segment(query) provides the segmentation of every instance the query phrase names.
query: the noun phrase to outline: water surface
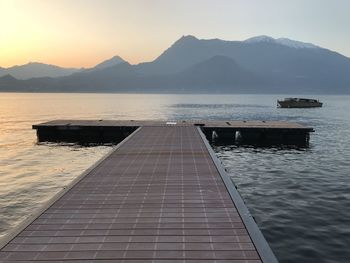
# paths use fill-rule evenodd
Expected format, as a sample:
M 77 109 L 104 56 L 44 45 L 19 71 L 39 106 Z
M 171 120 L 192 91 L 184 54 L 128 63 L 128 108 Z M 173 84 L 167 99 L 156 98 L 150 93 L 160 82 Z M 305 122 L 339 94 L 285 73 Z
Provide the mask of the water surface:
M 4 235 L 10 231 L 31 213 L 77 176 L 112 149 L 111 146 L 84 147 L 68 144 L 37 144 L 35 131 L 30 128 L 32 124 L 57 119 L 130 119 L 141 120 L 154 119 L 175 120 L 186 119 L 227 120 L 281 120 L 294 121 L 314 127 L 316 131 L 311 137 L 310 149 L 236 147 L 235 145 L 214 148 L 230 174 L 239 191 L 278 258 L 282 262 L 350 262 L 350 178 L 349 174 L 350 148 L 350 96 L 342 96 L 316 97 L 324 101 L 324 107 L 319 109 L 276 109 L 276 101 L 286 96 L 281 95 L 184 95 L 100 94 L 42 94 L 0 93 L 0 235 Z

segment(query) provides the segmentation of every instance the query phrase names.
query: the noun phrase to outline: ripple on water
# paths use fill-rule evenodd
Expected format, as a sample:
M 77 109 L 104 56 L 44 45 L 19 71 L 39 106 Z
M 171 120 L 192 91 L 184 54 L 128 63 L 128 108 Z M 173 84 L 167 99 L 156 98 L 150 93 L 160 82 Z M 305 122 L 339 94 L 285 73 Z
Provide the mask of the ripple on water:
M 68 145 L 63 146 L 51 144 L 50 146 L 33 144 L 15 153 L 10 153 L 0 162 L 7 168 L 6 172 L 0 173 L 0 237 L 5 235 L 13 228 L 21 222 L 30 214 L 41 206 L 70 182 L 104 155 L 111 150 L 111 146 L 82 147 L 75 145 Z
M 350 239 L 348 224 L 349 224 L 350 212 L 346 207 L 350 207 L 350 179 L 346 172 L 348 165 L 341 161 L 335 164 L 325 156 L 314 154 L 313 149 L 306 150 L 288 149 L 256 149 L 233 146 L 231 147 L 216 147 L 216 151 L 252 213 L 263 233 L 281 262 L 348 262 L 350 255 L 349 245 Z M 332 176 L 337 173 L 337 181 Z

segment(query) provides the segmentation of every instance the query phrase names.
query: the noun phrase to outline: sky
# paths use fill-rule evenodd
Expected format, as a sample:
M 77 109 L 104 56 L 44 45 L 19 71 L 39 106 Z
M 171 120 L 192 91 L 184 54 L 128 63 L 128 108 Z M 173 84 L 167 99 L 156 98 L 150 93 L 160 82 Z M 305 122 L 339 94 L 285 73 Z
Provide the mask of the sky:
M 67 67 L 91 67 L 117 54 L 132 64 L 153 60 L 174 42 L 183 35 L 193 35 L 202 39 L 218 38 L 226 40 L 242 40 L 259 35 L 268 35 L 276 38 L 285 37 L 315 44 L 333 50 L 350 57 L 350 0 L 175 0 L 34 0 L 0 0 L 0 67 L 7 67 L 33 62 L 40 62 Z

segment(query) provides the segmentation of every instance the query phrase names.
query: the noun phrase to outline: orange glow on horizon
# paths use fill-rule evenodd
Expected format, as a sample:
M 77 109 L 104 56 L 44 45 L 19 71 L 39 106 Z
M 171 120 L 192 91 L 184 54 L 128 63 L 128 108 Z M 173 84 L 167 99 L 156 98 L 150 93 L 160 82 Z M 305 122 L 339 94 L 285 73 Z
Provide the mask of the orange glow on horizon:
M 30 56 L 25 51 L 27 50 L 20 51 L 20 49 L 16 49 L 15 54 L 17 56 L 12 56 L 12 52 L 6 52 L 6 56 L 1 56 L 1 62 L 0 67 L 6 68 L 18 65 L 22 65 L 31 62 L 37 62 L 54 65 L 62 67 L 71 68 L 90 68 L 102 62 L 115 56 L 119 56 L 129 63 L 131 64 L 135 64 L 152 61 L 160 55 L 160 53 L 156 54 L 152 54 L 147 57 L 136 56 L 135 54 L 131 54 L 130 56 L 119 53 L 118 52 L 100 55 L 84 53 L 76 54 L 78 53 L 66 54 L 62 54 L 58 53 L 52 54 L 46 54 L 30 52 Z
M 117 55 L 132 64 L 149 61 L 156 58 L 166 46 L 162 45 L 161 41 L 155 44 L 149 39 L 140 43 L 139 39 L 143 35 L 123 24 L 110 28 L 105 25 L 106 21 L 102 21 L 95 13 L 94 5 L 85 5 L 77 2 L 65 1 L 46 1 L 0 0 L 0 23 L 4 25 L 0 31 L 0 67 L 8 67 L 25 64 L 29 62 L 40 62 L 64 67 L 89 68 L 105 60 Z M 80 11 L 85 8 L 85 12 Z M 121 35 L 124 37 L 115 37 Z
M 350 21 L 348 14 L 350 2 L 343 0 L 337 4 L 324 0 L 315 7 L 314 1 L 294 0 L 281 1 L 277 0 L 250 0 L 223 0 L 219 2 L 211 0 L 190 1 L 184 0 L 171 1 L 153 0 L 73 0 L 0 0 L 0 67 L 8 67 L 25 64 L 29 62 L 40 62 L 65 67 L 88 68 L 117 55 L 132 64 L 154 60 L 174 42 L 183 35 L 192 34 L 199 38 L 218 38 L 226 40 L 240 40 L 259 35 L 268 35 L 274 37 L 285 37 L 315 44 L 350 56 L 348 25 Z M 334 15 L 330 16 L 329 9 Z

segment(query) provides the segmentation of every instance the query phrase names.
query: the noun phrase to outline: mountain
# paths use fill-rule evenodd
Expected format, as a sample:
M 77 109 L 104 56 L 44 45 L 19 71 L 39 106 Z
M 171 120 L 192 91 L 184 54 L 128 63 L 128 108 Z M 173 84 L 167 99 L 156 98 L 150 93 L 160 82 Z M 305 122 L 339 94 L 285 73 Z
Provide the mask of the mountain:
M 350 59 L 340 54 L 327 49 L 318 47 L 314 45 L 284 38 L 276 39 L 269 37 L 258 37 L 242 41 L 225 41 L 217 39 L 201 40 L 193 36 L 183 36 L 157 58 L 152 62 L 139 64 L 139 73 L 146 75 L 164 75 L 182 71 L 200 62 L 215 56 L 225 56 L 234 59 L 238 65 L 264 78 L 270 84 L 268 88 L 270 92 L 283 92 L 292 93 L 297 90 L 302 93 L 309 92 L 335 93 L 342 92 L 350 93 L 349 89 L 350 85 Z
M 69 76 L 57 79 L 60 86 L 64 88 L 66 92 L 73 91 L 82 91 L 96 92 L 101 91 L 105 92 L 107 91 L 112 92 L 116 90 L 119 92 L 127 92 L 130 85 L 139 77 L 136 71 L 135 73 L 134 67 L 127 62 L 123 62 L 114 66 L 103 68 L 105 69 L 97 70 L 85 71 L 78 73 L 73 74 Z
M 122 58 L 118 56 L 115 56 L 113 57 L 112 58 L 105 61 L 95 66 L 94 69 L 103 69 L 117 65 L 121 63 L 127 62 L 126 61 L 122 59 Z
M 134 78 L 138 77 L 129 63 L 125 62 L 126 63 L 121 63 L 115 66 L 109 67 L 102 70 L 86 70 L 72 74 L 71 75 L 57 78 L 50 78 L 46 77 L 38 78 L 33 78 L 26 80 L 18 80 L 9 75 L 0 78 L 0 91 L 11 91 L 16 90 L 20 91 L 39 92 L 96 92 L 100 91 L 102 92 L 113 91 L 113 88 L 120 87 L 119 92 L 128 92 L 124 87 L 128 87 Z
M 115 57 L 102 63 L 91 69 L 77 72 L 68 76 L 52 78 L 34 78 L 27 80 L 17 80 L 11 77 L 0 78 L 0 90 L 5 91 L 25 90 L 30 91 L 100 92 L 144 92 L 177 93 L 286 93 L 318 93 L 329 94 L 350 93 L 350 59 L 336 52 L 308 43 L 282 38 L 275 39 L 267 36 L 261 36 L 248 39 L 244 41 L 226 41 L 218 39 L 203 40 L 192 36 L 183 36 L 172 45 L 153 61 L 136 65 L 132 65 L 126 62 L 119 57 Z
M 272 75 L 270 76 L 285 74 L 293 76 L 298 76 L 305 71 L 299 67 L 305 65 L 304 60 L 309 64 L 314 64 L 322 63 L 326 69 L 331 64 L 339 64 L 339 66 L 348 68 L 350 61 L 349 59 L 341 55 L 326 49 L 316 47 L 311 49 L 294 48 L 283 43 L 283 39 L 275 40 L 272 38 L 265 38 L 265 41 L 253 41 L 252 39 L 245 41 L 225 41 L 217 39 L 205 40 L 200 40 L 192 36 L 184 36 L 177 41 L 154 61 L 140 64 L 140 72 L 146 74 L 168 74 L 181 71 L 195 64 L 217 55 L 230 57 L 243 67 L 258 73 Z M 298 44 L 303 42 L 294 42 Z
M 200 92 L 204 90 L 210 93 L 226 92 L 230 93 L 231 90 L 235 90 L 235 92 L 247 92 L 251 89 L 249 88 L 258 85 L 263 85 L 264 80 L 253 73 L 241 67 L 232 59 L 228 57 L 218 55 L 201 62 L 200 62 L 181 72 L 175 75 L 173 82 L 177 86 L 186 87 L 193 92 Z
M 26 79 L 42 77 L 59 77 L 69 75 L 76 72 L 80 71 L 82 69 L 70 68 L 63 68 L 58 66 L 35 62 L 31 62 L 24 65 L 15 66 L 8 68 L 0 68 L 0 77 L 9 74 L 18 79 Z
M 7 75 L 10 75 L 18 79 L 22 80 L 34 78 L 46 78 L 44 77 L 54 78 L 68 76 L 74 73 L 92 70 L 90 69 L 66 68 L 61 67 L 42 63 L 35 62 L 31 62 L 24 65 L 19 65 L 8 68 L 4 68 L 0 67 L 0 77 Z M 122 58 L 118 56 L 111 57 L 112 58 L 102 62 L 94 67 L 93 70 L 97 69 L 99 70 L 114 66 L 121 63 L 126 62 Z
M 249 43 L 253 43 L 266 42 L 278 44 L 293 48 L 319 48 L 319 47 L 313 44 L 299 41 L 292 40 L 287 38 L 281 38 L 275 39 L 271 37 L 267 36 L 256 36 L 258 37 L 253 37 L 246 40 L 243 42 Z

